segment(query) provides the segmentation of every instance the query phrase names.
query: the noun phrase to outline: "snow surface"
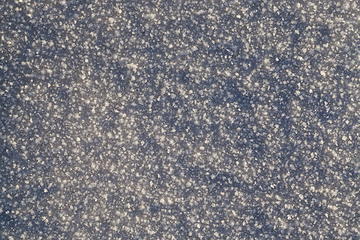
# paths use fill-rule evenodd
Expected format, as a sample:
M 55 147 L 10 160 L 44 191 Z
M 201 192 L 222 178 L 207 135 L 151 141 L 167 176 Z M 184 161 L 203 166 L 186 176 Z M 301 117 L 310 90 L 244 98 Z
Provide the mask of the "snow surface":
M 238 0 L 230 1 L 158 0 L 148 1 L 126 0 L 61 0 L 20 0 L 0 2 L 0 239 L 360 239 L 360 233 L 360 107 L 360 10 L 357 1 L 316 0 L 312 1 Z

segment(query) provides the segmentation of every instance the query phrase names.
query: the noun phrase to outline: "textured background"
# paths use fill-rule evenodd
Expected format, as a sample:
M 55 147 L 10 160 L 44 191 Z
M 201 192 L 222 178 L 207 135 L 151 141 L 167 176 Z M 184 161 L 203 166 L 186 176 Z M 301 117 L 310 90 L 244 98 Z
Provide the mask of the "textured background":
M 360 239 L 360 194 L 359 151 L 360 129 L 359 115 L 360 91 L 360 5 L 359 1 L 180 1 L 96 1 L 61 1 L 1 0 L 0 5 L 0 220 L 0 239 Z

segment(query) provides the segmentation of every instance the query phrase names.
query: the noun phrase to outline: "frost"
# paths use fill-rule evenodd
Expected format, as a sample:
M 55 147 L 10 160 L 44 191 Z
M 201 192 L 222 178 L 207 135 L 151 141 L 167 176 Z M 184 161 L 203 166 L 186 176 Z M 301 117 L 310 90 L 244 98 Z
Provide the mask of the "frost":
M 358 223 L 353 219 L 359 212 L 359 138 L 359 35 L 359 13 L 355 2 L 314 1 L 305 3 L 269 1 L 215 1 L 208 3 L 157 1 L 146 4 L 135 1 L 44 1 L 33 3 L 21 0 L 4 3 L 1 43 L 0 126 L 1 154 L 0 239 L 11 239 L 144 239 L 151 238 L 170 239 L 225 239 L 236 235 L 239 239 L 324 238 L 359 238 Z

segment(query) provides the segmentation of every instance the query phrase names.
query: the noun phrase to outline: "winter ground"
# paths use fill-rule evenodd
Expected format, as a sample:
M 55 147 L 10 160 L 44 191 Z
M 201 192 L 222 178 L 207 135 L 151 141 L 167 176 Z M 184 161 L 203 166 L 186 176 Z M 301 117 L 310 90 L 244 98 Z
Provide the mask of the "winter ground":
M 116 1 L 54 1 L 10 0 L 0 2 L 0 239 L 360 239 L 360 121 L 360 3 L 356 1 L 274 1 L 196 1 L 192 0 Z

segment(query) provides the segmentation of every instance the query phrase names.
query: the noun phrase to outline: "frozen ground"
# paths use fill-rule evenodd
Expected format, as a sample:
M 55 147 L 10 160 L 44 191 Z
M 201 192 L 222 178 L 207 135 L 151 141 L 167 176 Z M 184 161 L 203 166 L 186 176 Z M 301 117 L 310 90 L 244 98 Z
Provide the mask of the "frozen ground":
M 253 1 L 175 1 L 99 0 L 57 1 L 5 0 L 0 3 L 0 221 L 0 239 L 360 239 L 360 168 L 359 156 L 360 124 L 359 120 L 360 86 L 360 10 L 358 1 L 277 1 L 273 0 Z

